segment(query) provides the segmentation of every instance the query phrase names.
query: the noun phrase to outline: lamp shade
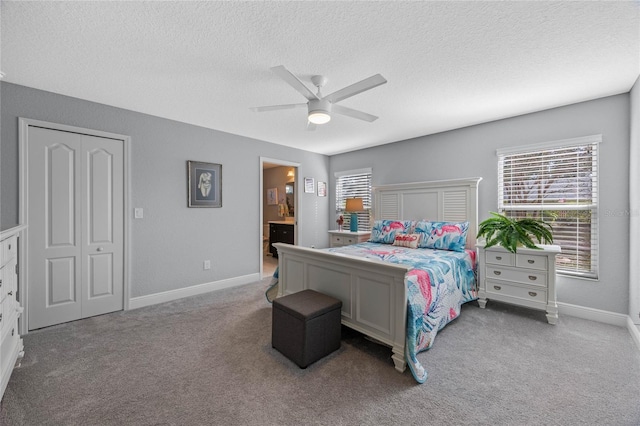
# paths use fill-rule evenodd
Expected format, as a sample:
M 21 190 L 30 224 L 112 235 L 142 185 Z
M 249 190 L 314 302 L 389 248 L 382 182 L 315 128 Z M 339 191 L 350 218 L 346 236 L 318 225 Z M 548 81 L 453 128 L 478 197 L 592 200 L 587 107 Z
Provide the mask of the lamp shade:
M 347 198 L 346 201 L 345 211 L 348 212 L 355 212 L 364 211 L 363 200 L 362 198 Z

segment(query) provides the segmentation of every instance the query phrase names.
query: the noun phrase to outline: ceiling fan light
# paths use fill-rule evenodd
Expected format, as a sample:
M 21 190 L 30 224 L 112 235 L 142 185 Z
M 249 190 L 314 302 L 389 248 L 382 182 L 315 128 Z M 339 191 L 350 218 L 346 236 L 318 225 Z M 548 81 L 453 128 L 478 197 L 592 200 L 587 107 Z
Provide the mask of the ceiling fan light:
M 310 123 L 317 124 L 325 124 L 331 120 L 331 103 L 324 99 L 314 99 L 309 101 L 308 106 L 308 119 Z
M 324 111 L 311 111 L 308 115 L 308 119 L 310 123 L 317 124 L 324 124 L 330 121 L 331 119 L 331 115 Z

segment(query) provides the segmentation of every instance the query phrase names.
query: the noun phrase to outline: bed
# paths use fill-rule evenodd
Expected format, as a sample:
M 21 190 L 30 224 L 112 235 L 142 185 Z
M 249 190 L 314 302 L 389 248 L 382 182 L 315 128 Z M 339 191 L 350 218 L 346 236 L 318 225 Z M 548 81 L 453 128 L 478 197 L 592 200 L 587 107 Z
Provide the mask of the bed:
M 458 315 L 460 305 L 476 298 L 473 270 L 475 263 L 475 239 L 478 224 L 477 203 L 478 185 L 482 178 L 461 179 L 376 186 L 373 191 L 374 211 L 374 227 L 371 240 L 376 242 L 323 250 L 278 243 L 274 244 L 278 251 L 278 297 L 307 289 L 313 289 L 342 300 L 342 324 L 358 331 L 374 340 L 391 347 L 391 355 L 396 371 L 405 372 L 407 365 L 419 383 L 426 381 L 427 373 L 417 360 L 416 353 L 432 346 L 435 333 Z M 458 251 L 432 249 L 439 243 L 429 249 L 406 249 L 389 243 L 391 235 L 414 234 L 418 225 L 425 232 L 424 223 L 466 223 L 466 239 Z M 417 319 L 415 314 L 416 308 L 412 303 L 427 303 L 417 301 L 420 276 L 406 258 L 411 250 L 415 252 L 430 250 L 436 264 L 441 265 L 454 260 L 442 260 L 448 257 L 458 258 L 461 267 L 441 267 L 428 269 L 432 298 L 424 297 L 430 306 L 422 307 L 424 315 Z M 455 293 L 443 305 L 439 293 L 448 291 Z M 420 323 L 428 325 L 432 329 L 415 332 Z M 398 226 L 397 221 L 404 224 L 404 229 L 380 229 Z M 436 271 L 431 269 L 446 270 L 446 278 Z M 441 289 L 435 286 L 435 281 L 445 283 Z M 417 341 L 406 336 L 419 337 Z

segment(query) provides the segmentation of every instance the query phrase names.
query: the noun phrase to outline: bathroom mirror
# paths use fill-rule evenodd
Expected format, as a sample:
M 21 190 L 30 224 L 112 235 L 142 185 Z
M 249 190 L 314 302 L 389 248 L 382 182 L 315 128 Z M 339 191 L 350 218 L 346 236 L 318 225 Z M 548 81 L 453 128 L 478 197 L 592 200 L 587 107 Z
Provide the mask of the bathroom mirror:
M 293 217 L 295 216 L 294 207 L 295 203 L 294 202 L 295 191 L 294 186 L 294 182 L 289 182 L 285 184 L 285 192 L 286 196 L 285 200 L 288 208 L 288 216 Z

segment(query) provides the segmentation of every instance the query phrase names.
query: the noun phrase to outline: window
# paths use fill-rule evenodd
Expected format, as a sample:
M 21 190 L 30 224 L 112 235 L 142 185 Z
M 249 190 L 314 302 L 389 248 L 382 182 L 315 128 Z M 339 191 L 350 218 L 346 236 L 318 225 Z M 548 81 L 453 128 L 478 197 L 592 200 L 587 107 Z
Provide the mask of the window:
M 554 244 L 561 246 L 562 252 L 556 259 L 556 270 L 561 273 L 597 279 L 598 267 L 598 229 L 597 224 L 598 202 L 598 184 L 597 161 L 598 144 L 601 140 L 601 135 L 592 136 L 511 149 L 498 149 L 498 201 L 499 211 L 509 217 L 527 217 L 542 218 L 553 227 Z
M 344 213 L 346 199 L 356 197 L 362 198 L 365 211 L 357 213 L 358 219 L 358 230 L 368 231 L 371 229 L 370 220 L 370 213 L 372 205 L 372 199 L 371 195 L 372 189 L 371 181 L 372 175 L 371 168 L 363 169 L 335 173 L 336 183 L 336 219 L 339 215 L 343 215 L 344 219 L 343 229 L 349 229 L 350 225 L 350 214 Z

